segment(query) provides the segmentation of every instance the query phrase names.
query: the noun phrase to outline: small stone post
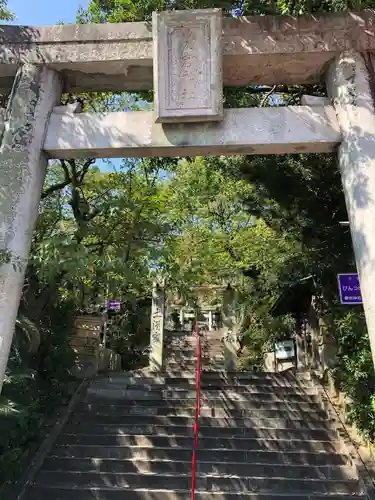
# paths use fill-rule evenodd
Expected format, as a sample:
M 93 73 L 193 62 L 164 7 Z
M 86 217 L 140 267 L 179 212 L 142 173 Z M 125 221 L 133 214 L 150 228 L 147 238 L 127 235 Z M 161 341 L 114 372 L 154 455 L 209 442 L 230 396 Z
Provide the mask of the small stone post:
M 184 310 L 181 306 L 180 313 L 180 318 L 181 330 L 184 330 Z
M 315 307 L 316 303 L 315 297 L 312 298 L 312 303 L 309 310 L 308 316 L 309 324 L 309 328 L 311 339 L 310 363 L 310 367 L 317 370 L 320 366 L 319 349 L 319 321 Z
M 158 283 L 154 283 L 153 287 L 152 296 L 151 326 L 150 331 L 150 353 L 149 366 L 151 371 L 158 372 L 163 370 L 164 333 L 164 319 L 165 299 L 164 286 L 159 285 Z
M 302 318 L 299 313 L 295 315 L 295 336 L 296 358 L 296 369 L 302 369 L 306 368 L 307 362 L 306 358 L 305 345 L 303 336 L 302 325 Z
M 237 338 L 235 309 L 236 303 L 236 293 L 233 289 L 228 287 L 224 292 L 223 297 L 223 313 L 224 347 L 225 365 L 227 371 L 235 371 L 237 364 Z
M 213 327 L 213 312 L 210 308 L 209 312 L 208 325 L 209 332 L 210 331 L 212 331 Z
M 42 151 L 49 117 L 53 107 L 59 103 L 62 87 L 58 74 L 44 66 L 24 64 L 17 72 L 6 112 L 4 129 L 1 137 L 0 154 L 0 392 L 1 390 L 13 336 L 33 231 L 38 214 L 38 208 L 45 175 L 47 160 Z
M 349 220 L 356 263 L 359 275 L 364 309 L 374 365 L 375 365 L 375 113 L 372 89 L 374 82 L 363 57 L 360 53 L 350 52 L 339 55 L 330 66 L 327 76 L 327 91 L 333 102 L 342 134 L 342 142 L 339 148 L 338 157 Z

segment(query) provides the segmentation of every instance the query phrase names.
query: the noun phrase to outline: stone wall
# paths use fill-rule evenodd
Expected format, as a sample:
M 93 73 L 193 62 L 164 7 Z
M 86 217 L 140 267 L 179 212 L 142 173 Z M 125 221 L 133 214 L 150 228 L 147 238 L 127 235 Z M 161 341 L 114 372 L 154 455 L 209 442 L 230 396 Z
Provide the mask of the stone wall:
M 74 330 L 70 342 L 70 344 L 77 356 L 77 361 L 72 370 L 72 375 L 81 378 L 89 378 L 94 376 L 101 371 L 121 371 L 121 357 L 113 351 L 101 345 L 101 333 L 104 323 L 104 318 L 100 316 L 81 315 L 76 317 L 74 325 Z

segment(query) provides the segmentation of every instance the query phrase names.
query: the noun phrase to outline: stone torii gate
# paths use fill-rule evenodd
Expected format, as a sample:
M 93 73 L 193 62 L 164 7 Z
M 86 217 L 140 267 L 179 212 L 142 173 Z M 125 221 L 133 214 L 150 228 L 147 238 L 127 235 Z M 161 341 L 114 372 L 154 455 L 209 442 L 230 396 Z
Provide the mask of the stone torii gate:
M 2 260 L 0 271 L 0 382 L 4 376 L 16 318 L 33 229 L 37 216 L 47 158 L 125 157 L 254 154 L 275 154 L 337 151 L 373 356 L 375 362 L 375 116 L 373 94 L 374 82 L 375 12 L 345 13 L 326 16 L 222 18 L 221 10 L 155 12 L 152 23 L 136 23 L 93 25 L 63 25 L 41 28 L 2 26 L 0 53 L 0 89 L 12 89 L 7 109 L 0 112 L 0 228 L 0 253 Z M 223 109 L 222 87 L 255 84 L 305 84 L 326 80 L 328 99 L 305 98 L 300 106 L 232 109 Z M 155 88 L 155 111 L 148 112 L 79 113 L 76 106 L 59 107 L 61 92 L 120 91 L 148 90 Z

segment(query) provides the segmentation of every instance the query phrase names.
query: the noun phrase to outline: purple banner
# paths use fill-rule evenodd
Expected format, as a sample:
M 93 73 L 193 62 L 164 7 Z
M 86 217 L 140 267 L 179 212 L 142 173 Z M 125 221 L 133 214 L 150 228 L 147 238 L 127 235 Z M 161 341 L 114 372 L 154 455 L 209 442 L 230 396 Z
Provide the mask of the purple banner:
M 118 311 L 121 310 L 121 302 L 116 300 L 112 300 L 108 301 L 108 306 L 107 306 L 109 310 L 114 310 Z
M 344 274 L 338 274 L 338 284 L 339 288 L 340 300 L 341 304 L 345 305 L 352 304 L 362 304 L 362 299 L 360 287 L 359 278 L 357 273 L 346 273 Z

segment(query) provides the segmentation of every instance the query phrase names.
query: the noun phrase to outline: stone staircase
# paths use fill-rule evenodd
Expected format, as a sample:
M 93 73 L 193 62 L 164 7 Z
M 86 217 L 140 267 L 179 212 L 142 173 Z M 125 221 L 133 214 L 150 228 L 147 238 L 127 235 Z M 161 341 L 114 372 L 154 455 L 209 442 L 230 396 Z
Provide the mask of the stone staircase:
M 196 338 L 195 334 L 187 334 L 183 332 L 174 332 L 166 337 L 164 345 L 165 351 L 164 355 L 165 361 L 165 371 L 177 372 L 183 370 L 190 371 L 195 375 L 196 363 Z M 223 353 L 223 347 L 219 332 L 214 331 L 208 332 L 201 336 L 202 368 L 206 371 L 214 370 L 215 371 L 223 371 L 225 368 L 225 361 Z
M 173 345 L 195 348 L 193 340 L 188 337 L 170 340 L 166 373 L 160 375 L 141 373 L 112 375 L 92 382 L 83 400 L 79 403 L 22 500 L 190 500 L 194 405 L 195 399 L 194 363 L 187 351 L 180 359 Z M 226 373 L 219 371 L 208 371 L 202 374 L 202 404 L 197 472 L 197 500 L 343 500 L 367 498 L 362 483 L 336 435 L 326 414 L 318 403 L 312 383 L 306 377 L 287 374 L 270 374 Z

